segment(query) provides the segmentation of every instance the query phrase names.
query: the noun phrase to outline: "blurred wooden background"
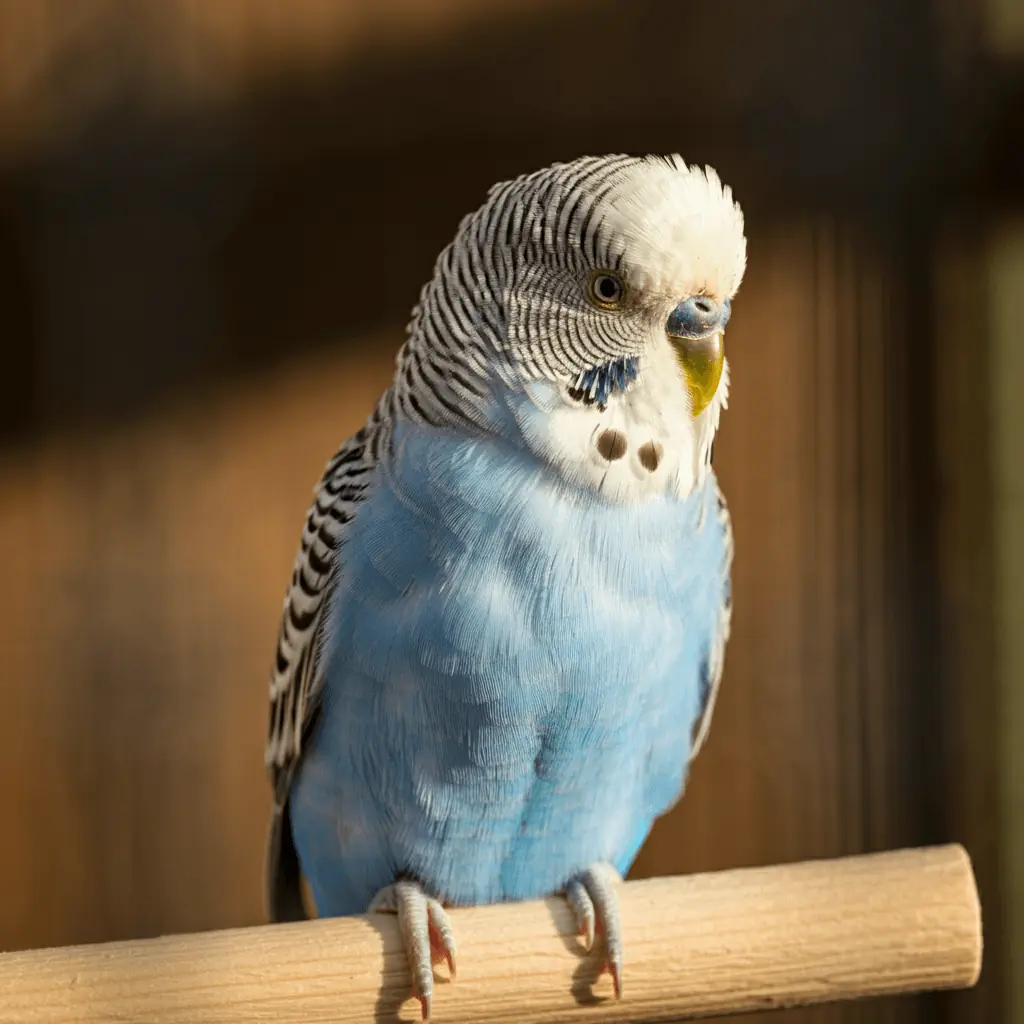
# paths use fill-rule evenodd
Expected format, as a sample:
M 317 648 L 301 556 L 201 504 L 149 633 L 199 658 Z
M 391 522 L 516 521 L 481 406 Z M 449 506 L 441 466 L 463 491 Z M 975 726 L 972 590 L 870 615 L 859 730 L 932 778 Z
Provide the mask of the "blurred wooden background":
M 1021 206 L 1022 33 L 1011 2 L 990 15 L 966 0 L 642 2 L 506 0 L 485 7 L 465 0 L 304 0 L 286 7 L 263 0 L 77 0 L 73 3 L 0 1 L 0 564 L 0 694 L 8 711 L 0 762 L 0 947 L 8 950 L 259 922 L 261 862 L 268 795 L 262 767 L 266 686 L 278 613 L 311 487 L 337 442 L 357 427 L 388 380 L 404 322 L 437 252 L 493 180 L 583 152 L 671 150 L 717 166 L 747 209 L 751 263 L 729 335 L 734 390 L 715 457 L 736 523 L 735 625 L 715 728 L 682 806 L 659 825 L 638 861 L 637 875 L 724 868 L 947 840 L 963 841 L 974 856 L 986 910 L 986 972 L 976 992 L 793 1012 L 788 1021 L 1010 1022 L 1015 907 L 1022 903 L 1015 820 L 1014 718 L 999 686 L 1019 662 L 1001 639 L 1016 578 L 999 572 L 1020 508 L 998 503 L 1018 427 L 1009 388 L 1016 318 L 1004 295 L 1022 287 L 1012 216 Z

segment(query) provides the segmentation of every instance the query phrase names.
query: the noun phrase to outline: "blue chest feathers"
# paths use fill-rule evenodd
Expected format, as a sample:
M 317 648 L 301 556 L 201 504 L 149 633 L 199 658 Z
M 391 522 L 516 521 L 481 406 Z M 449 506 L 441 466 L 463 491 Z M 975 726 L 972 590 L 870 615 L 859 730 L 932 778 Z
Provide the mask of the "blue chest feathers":
M 394 456 L 382 467 L 345 540 L 324 643 L 325 684 L 321 717 L 296 780 L 291 805 L 296 844 L 321 914 L 361 913 L 377 890 L 402 874 L 414 876 L 450 904 L 467 904 L 546 896 L 593 861 L 608 861 L 625 872 L 656 817 L 675 802 L 683 786 L 693 726 L 708 687 L 707 668 L 725 589 L 725 541 L 714 478 L 685 502 L 658 496 L 630 506 L 610 504 L 550 474 L 533 456 L 495 440 L 409 427 L 396 437 Z

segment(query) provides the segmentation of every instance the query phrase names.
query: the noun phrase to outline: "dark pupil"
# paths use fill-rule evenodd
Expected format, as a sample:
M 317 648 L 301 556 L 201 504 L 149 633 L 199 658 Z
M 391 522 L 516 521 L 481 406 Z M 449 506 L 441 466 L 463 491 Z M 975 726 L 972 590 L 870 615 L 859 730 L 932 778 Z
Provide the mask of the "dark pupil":
M 598 290 L 601 297 L 607 300 L 614 299 L 617 295 L 618 291 L 618 287 L 615 281 L 609 277 L 602 277 L 599 281 L 598 286 Z

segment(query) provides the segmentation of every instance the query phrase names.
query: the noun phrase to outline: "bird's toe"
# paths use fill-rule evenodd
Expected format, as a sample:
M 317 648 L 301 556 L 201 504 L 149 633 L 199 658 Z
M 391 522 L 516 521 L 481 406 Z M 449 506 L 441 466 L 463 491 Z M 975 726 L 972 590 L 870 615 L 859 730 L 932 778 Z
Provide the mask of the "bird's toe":
M 454 936 L 446 913 L 439 901 L 427 895 L 416 882 L 400 881 L 381 889 L 370 903 L 369 912 L 396 912 L 410 971 L 413 993 L 420 1003 L 422 1018 L 426 1022 L 431 1016 L 433 989 L 433 963 L 447 962 L 450 975 L 454 981 L 456 969 Z
M 599 863 L 588 868 L 569 881 L 565 893 L 578 927 L 588 950 L 592 947 L 597 931 L 603 935 L 605 947 L 605 967 L 611 975 L 616 998 L 620 998 L 622 989 L 622 939 L 618 900 L 613 886 L 621 881 L 621 877 L 610 865 Z

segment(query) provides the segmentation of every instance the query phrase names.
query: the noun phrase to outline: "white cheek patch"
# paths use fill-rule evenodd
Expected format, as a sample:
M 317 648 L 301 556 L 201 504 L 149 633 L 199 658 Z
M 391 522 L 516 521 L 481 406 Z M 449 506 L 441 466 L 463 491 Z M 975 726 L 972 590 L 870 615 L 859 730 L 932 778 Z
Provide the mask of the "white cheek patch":
M 657 493 L 689 494 L 696 484 L 694 423 L 690 411 L 690 401 L 668 343 L 653 348 L 642 358 L 639 377 L 626 393 L 612 396 L 604 410 L 566 402 L 550 412 L 545 440 L 546 455 L 568 476 L 596 489 L 611 500 L 629 503 Z

